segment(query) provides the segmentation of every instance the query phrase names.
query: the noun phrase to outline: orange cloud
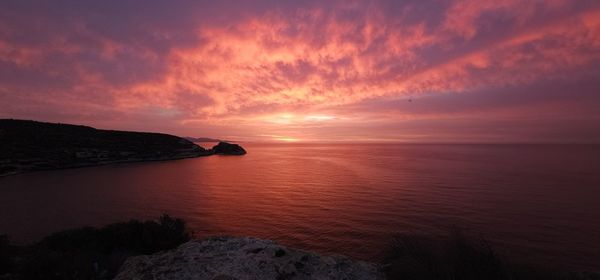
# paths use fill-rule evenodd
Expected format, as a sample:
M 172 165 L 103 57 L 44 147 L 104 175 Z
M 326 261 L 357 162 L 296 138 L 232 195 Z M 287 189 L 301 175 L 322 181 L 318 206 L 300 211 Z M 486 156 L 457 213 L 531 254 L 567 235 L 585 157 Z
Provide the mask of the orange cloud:
M 142 91 L 141 97 L 154 96 L 150 101 L 168 107 L 169 94 L 184 90 L 210 96 L 217 103 L 198 112 L 216 116 L 235 112 L 245 107 L 264 105 L 321 107 L 324 102 L 329 106 L 341 105 L 379 96 L 396 96 L 435 92 L 464 91 L 481 87 L 530 82 L 569 67 L 576 67 L 597 58 L 597 52 L 579 52 L 577 48 L 598 45 L 597 22 L 590 21 L 598 12 L 591 12 L 528 30 L 489 45 L 485 48 L 448 59 L 445 63 L 428 65 L 426 58 L 418 54 L 418 49 L 442 41 L 443 33 L 426 34 L 423 24 L 393 30 L 375 17 L 364 22 L 351 23 L 319 18 L 324 16 L 318 11 L 305 11 L 300 14 L 313 22 L 326 21 L 324 25 L 317 26 L 321 33 L 315 32 L 317 27 L 292 23 L 282 15 L 272 14 L 260 19 L 254 18 L 233 26 L 200 29 L 198 33 L 205 43 L 199 47 L 174 50 L 169 56 L 169 71 L 164 80 L 127 90 Z M 286 34 L 289 28 L 300 30 L 293 37 Z M 369 47 L 381 50 L 370 53 Z M 324 40 L 316 40 L 317 33 Z M 556 40 L 561 44 L 546 42 Z M 165 93 L 150 94 L 154 91 Z
M 27 23 L 0 22 L 0 71 L 5 74 L 0 87 L 0 104 L 17 103 L 22 108 L 3 115 L 28 116 L 27 101 L 47 107 L 49 117 L 65 118 L 57 112 L 70 112 L 86 120 L 114 120 L 115 116 L 129 116 L 133 125 L 157 119 L 191 130 L 204 127 L 214 127 L 214 131 L 225 134 L 233 130 L 245 132 L 239 137 L 250 139 L 269 134 L 280 138 L 301 139 L 299 134 L 314 135 L 324 127 L 342 131 L 355 124 L 402 122 L 427 118 L 454 118 L 437 105 L 431 107 L 443 112 L 416 111 L 388 112 L 383 109 L 387 100 L 417 100 L 450 93 L 472 94 L 475 99 L 483 92 L 506 87 L 528 87 L 556 80 L 575 81 L 588 79 L 599 71 L 596 66 L 600 56 L 600 7 L 591 1 L 481 1 L 449 1 L 446 6 L 425 2 L 406 2 L 398 9 L 395 2 L 336 2 L 272 8 L 268 7 L 238 13 L 239 17 L 223 21 L 219 17 L 194 20 L 199 7 L 190 7 L 190 18 L 137 21 L 127 16 L 124 27 L 82 16 L 39 35 L 45 39 L 23 41 L 16 27 Z M 542 94 L 532 93 L 537 99 L 525 105 L 552 110 Z M 369 107 L 368 111 L 350 111 L 355 105 L 373 101 L 378 107 Z M 156 11 L 145 11 L 139 17 L 152 20 Z M 465 106 L 460 116 L 476 114 Z M 499 105 L 487 111 L 507 111 Z M 32 77 L 35 82 L 27 83 L 23 77 Z M 421 15 L 413 14 L 423 10 L 432 11 Z M 513 114 L 529 110 L 519 107 Z M 78 113 L 78 106 L 89 111 Z M 508 116 L 502 113 L 494 116 L 499 118 Z M 529 112 L 542 112 L 530 107 Z M 31 31 L 41 26 L 34 24 Z

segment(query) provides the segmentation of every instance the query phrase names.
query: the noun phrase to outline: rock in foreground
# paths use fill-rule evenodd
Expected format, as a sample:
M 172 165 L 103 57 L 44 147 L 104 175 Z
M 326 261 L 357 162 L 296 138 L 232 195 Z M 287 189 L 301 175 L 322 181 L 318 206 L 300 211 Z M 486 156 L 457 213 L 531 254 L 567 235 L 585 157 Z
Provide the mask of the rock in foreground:
M 215 154 L 232 155 L 242 155 L 246 154 L 246 152 L 240 145 L 227 143 L 228 142 L 220 142 L 212 148 L 212 150 Z
M 210 280 L 258 279 L 385 279 L 376 265 L 350 259 L 342 256 L 321 256 L 308 252 L 281 246 L 272 241 L 250 238 L 217 237 L 209 239 L 192 241 L 183 244 L 176 249 L 152 255 L 147 255 L 132 257 L 124 263 L 119 274 L 115 279 L 119 280 L 150 279 L 206 279 Z

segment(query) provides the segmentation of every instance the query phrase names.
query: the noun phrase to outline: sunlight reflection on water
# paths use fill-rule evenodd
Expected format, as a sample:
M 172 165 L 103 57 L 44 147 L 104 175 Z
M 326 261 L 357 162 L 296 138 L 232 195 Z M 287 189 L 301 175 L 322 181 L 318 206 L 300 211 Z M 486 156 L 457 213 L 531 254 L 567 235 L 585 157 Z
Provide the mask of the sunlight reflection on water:
M 199 236 L 214 235 L 249 235 L 276 240 L 284 244 L 327 253 L 339 253 L 369 260 L 379 254 L 394 232 L 441 234 L 454 224 L 484 235 L 500 247 L 543 261 L 562 263 L 581 268 L 592 268 L 600 262 L 600 190 L 600 150 L 598 146 L 490 145 L 387 145 L 245 144 L 249 153 L 244 157 L 216 156 L 165 162 L 126 164 L 88 168 L 43 172 L 0 178 L 0 231 L 10 234 L 14 240 L 25 242 L 37 239 L 51 232 L 81 225 L 99 225 L 132 218 L 152 218 L 164 212 L 185 218 Z

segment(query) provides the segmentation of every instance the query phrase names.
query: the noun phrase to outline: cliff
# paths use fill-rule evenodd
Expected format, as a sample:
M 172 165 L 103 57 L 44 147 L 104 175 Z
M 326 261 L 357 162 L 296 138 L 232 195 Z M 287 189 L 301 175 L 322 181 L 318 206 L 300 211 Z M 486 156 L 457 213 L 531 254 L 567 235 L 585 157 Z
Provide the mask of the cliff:
M 86 126 L 37 122 L 33 121 L 2 119 L 0 123 L 0 176 L 22 173 L 27 171 L 57 169 L 99 165 L 124 162 L 153 161 L 178 159 L 210 155 L 216 153 L 213 149 L 207 150 L 185 139 L 168 134 L 124 131 L 102 130 Z
M 251 238 L 217 237 L 203 240 L 190 241 L 181 245 L 176 249 L 151 255 L 146 255 L 131 257 L 122 266 L 115 280 L 136 279 L 219 279 L 223 280 L 248 279 L 358 279 L 364 280 L 385 278 L 376 265 L 364 262 L 352 260 L 342 256 L 321 256 L 313 253 L 282 246 L 272 241 Z

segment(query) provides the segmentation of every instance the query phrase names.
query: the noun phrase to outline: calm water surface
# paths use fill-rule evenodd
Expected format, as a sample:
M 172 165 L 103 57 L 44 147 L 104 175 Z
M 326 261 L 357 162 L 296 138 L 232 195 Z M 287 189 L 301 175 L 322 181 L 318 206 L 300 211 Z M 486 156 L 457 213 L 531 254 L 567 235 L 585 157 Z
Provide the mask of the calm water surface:
M 395 232 L 441 234 L 454 225 L 485 236 L 499 248 L 540 261 L 567 265 L 573 268 L 600 269 L 600 146 L 554 145 L 439 145 L 345 144 L 341 145 L 309 144 L 244 144 L 249 153 L 242 157 L 216 156 L 165 162 L 126 164 L 67 170 L 40 172 L 0 178 L 0 232 L 8 233 L 12 239 L 21 242 L 30 242 L 54 231 L 86 225 L 100 225 L 133 218 L 153 218 L 164 212 L 186 219 L 199 237 L 209 235 L 247 235 L 276 240 L 284 244 L 326 253 L 339 253 L 370 260 L 379 254 Z

